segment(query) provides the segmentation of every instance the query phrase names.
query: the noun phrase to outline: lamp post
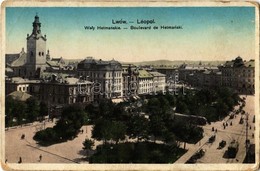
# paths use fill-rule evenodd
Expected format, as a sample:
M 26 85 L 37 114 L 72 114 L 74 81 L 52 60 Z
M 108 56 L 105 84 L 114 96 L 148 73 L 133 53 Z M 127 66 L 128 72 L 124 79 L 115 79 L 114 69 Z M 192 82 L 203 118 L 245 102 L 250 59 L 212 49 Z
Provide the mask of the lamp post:
M 248 115 L 249 115 L 247 111 L 246 116 L 246 157 L 247 163 L 249 161 L 248 158 L 249 160 L 248 152 L 248 148 L 250 144 L 249 140 L 248 139 Z

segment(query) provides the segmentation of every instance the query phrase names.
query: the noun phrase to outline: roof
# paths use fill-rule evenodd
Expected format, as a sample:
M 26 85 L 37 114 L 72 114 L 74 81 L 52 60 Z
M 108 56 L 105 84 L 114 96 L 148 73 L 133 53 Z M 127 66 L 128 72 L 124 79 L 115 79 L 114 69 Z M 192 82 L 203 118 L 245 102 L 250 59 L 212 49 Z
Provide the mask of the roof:
M 154 67 L 154 69 L 159 70 L 176 70 L 179 68 L 177 66 L 171 67 L 173 66 L 167 66 L 165 67 Z
M 59 64 L 65 64 L 65 62 L 62 57 L 58 58 L 52 58 L 51 61 Z
M 79 79 L 74 77 L 68 77 L 70 78 L 65 78 L 65 83 L 70 84 L 77 84 L 79 81 Z
M 153 75 L 151 76 L 158 77 L 165 77 L 165 74 L 160 73 L 155 71 L 151 72 L 148 72 Z
M 255 61 L 252 59 L 248 61 L 243 61 L 241 57 L 237 57 L 235 60 L 229 61 L 225 61 L 227 62 L 223 65 L 220 66 L 225 67 L 237 67 L 235 68 L 244 67 L 255 67 Z
M 6 67 L 5 70 L 5 72 L 13 72 L 13 69 L 9 67 Z
M 86 70 L 84 69 L 93 70 L 121 70 L 122 68 L 121 64 L 117 61 L 113 59 L 109 61 L 105 61 L 101 59 L 97 60 L 91 57 L 87 57 L 87 58 L 83 60 L 79 63 L 77 68 L 80 70 L 81 69 Z
M 245 66 L 248 67 L 255 67 L 255 60 L 252 60 L 251 58 L 251 60 L 244 63 Z
M 31 97 L 31 95 L 27 93 L 19 91 L 15 91 L 6 96 L 10 96 L 14 99 L 22 101 L 26 101 L 27 99 Z
M 48 79 L 52 77 L 53 73 L 51 72 L 43 72 L 41 76 L 42 78 L 47 80 Z M 57 74 L 54 75 L 58 75 L 56 76 L 62 79 L 64 79 L 70 75 L 68 74 L 61 73 Z
M 23 49 L 20 53 L 16 54 L 6 54 L 5 56 L 6 60 L 6 64 L 7 64 L 14 67 L 17 66 L 21 66 L 25 64 L 26 63 L 27 55 L 24 51 Z
M 55 61 L 47 61 L 46 64 L 52 67 L 59 67 L 61 65 L 59 64 Z
M 206 70 L 202 73 L 205 74 L 210 74 L 212 72 L 208 70 Z
M 25 83 L 38 83 L 41 81 L 39 80 L 32 80 L 24 79 L 20 77 L 14 77 L 10 78 L 10 81 L 8 82 L 15 83 L 22 83 L 20 84 Z
M 6 64 L 7 64 L 11 65 L 13 61 L 14 61 L 19 58 L 20 54 L 19 53 L 17 54 L 6 54 L 5 56 L 5 60 Z
M 147 70 L 141 69 L 137 72 L 139 72 L 139 78 L 153 78 L 153 75 L 146 71 Z

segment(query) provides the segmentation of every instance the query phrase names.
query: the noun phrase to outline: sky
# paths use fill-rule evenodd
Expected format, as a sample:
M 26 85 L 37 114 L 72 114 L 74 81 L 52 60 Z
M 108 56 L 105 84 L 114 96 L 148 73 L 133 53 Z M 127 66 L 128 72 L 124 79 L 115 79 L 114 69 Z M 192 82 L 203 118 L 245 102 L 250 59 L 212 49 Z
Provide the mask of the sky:
M 98 59 L 109 60 L 113 59 L 126 62 L 131 62 L 157 60 L 163 59 L 170 60 L 229 60 L 239 56 L 246 60 L 253 59 L 255 55 L 255 7 L 40 7 L 6 7 L 6 53 L 19 53 L 23 47 L 26 49 L 26 40 L 27 34 L 32 34 L 32 23 L 37 12 L 41 23 L 41 32 L 47 36 L 47 43 L 46 47 L 50 50 L 51 57 L 62 57 L 68 59 L 83 59 L 90 56 Z M 122 28 L 121 30 L 89 30 L 84 28 L 84 26 L 108 26 L 118 26 Z M 130 30 L 131 25 L 136 26 L 151 26 L 151 30 Z M 137 20 L 152 20 L 156 23 L 148 24 L 137 24 Z M 160 29 L 160 26 L 179 26 L 183 29 Z M 112 21 L 121 20 L 126 20 L 129 24 L 113 24 Z M 154 26 L 158 26 L 158 29 L 153 29 Z

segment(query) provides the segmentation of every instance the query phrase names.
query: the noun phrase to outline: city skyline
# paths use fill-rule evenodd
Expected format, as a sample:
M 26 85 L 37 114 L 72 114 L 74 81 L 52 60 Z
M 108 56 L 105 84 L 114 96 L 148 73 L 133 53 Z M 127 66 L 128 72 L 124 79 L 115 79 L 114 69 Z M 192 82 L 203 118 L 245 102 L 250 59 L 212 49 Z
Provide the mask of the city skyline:
M 58 7 L 44 8 L 12 7 L 6 9 L 6 53 L 19 53 L 24 46 L 26 51 L 26 35 L 31 34 L 34 17 L 37 12 L 42 24 L 41 30 L 43 35 L 47 34 L 47 47 L 50 51 L 51 57 L 62 57 L 66 59 L 82 59 L 89 56 L 99 59 L 109 60 L 113 59 L 125 62 L 133 62 L 157 60 L 163 59 L 168 60 L 227 60 L 232 59 L 237 56 L 241 56 L 244 60 L 255 59 L 255 7 L 82 7 L 66 8 Z M 149 26 L 149 24 L 137 24 L 137 20 L 155 20 L 150 26 L 181 26 L 183 29 L 133 30 L 129 29 L 131 25 L 138 26 Z M 100 26 L 120 26 L 122 30 L 95 30 L 85 29 L 84 26 L 91 26 L 95 27 Z M 117 20 L 121 21 L 125 21 L 129 24 L 112 24 Z

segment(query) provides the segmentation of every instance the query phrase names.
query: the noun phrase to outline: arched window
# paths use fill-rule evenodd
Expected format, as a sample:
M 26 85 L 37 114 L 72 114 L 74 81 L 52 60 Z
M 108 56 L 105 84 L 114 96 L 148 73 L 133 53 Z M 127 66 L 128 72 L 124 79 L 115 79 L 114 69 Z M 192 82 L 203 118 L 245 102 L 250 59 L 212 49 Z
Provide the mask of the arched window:
M 39 52 L 39 56 L 41 56 L 41 52 Z
M 44 52 L 42 52 L 42 57 L 44 54 Z

